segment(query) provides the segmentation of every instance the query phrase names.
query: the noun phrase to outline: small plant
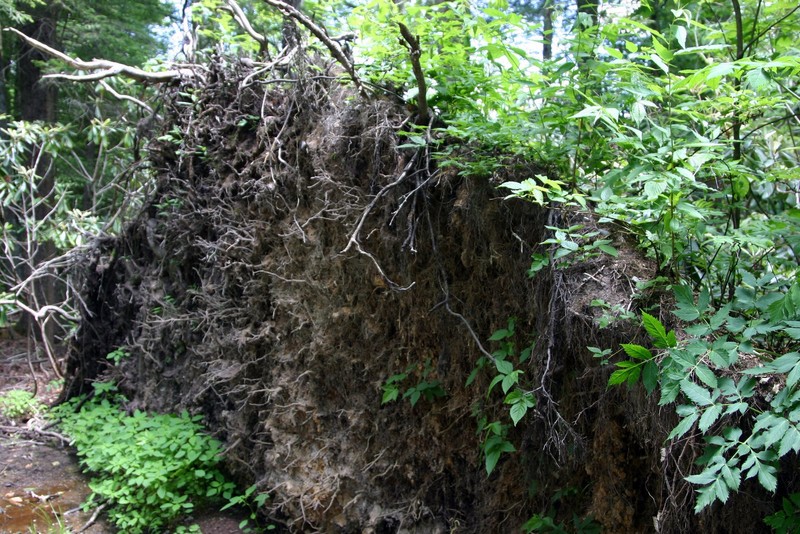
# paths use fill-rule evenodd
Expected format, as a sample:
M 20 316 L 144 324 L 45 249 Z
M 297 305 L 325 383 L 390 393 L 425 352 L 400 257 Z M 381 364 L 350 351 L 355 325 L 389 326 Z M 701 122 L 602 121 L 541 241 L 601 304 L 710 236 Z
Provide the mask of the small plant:
M 221 443 L 205 434 L 199 423 L 201 416 L 190 416 L 186 411 L 179 415 L 149 414 L 138 411 L 129 416 L 118 406 L 124 399 L 111 383 L 96 383 L 94 396 L 88 401 L 79 397 L 52 410 L 63 432 L 69 436 L 77 450 L 82 466 L 94 476 L 89 485 L 93 492 L 84 506 L 88 508 L 101 502 L 109 505 L 108 518 L 122 531 L 135 534 L 147 531 L 163 531 L 173 525 L 179 517 L 191 513 L 198 504 L 235 500 L 235 485 L 227 480 L 218 468 Z
M 431 402 L 438 398 L 444 397 L 446 393 L 438 380 L 426 380 L 433 370 L 429 361 L 426 361 L 425 366 L 422 372 L 422 380 L 415 385 L 411 386 L 403 393 L 403 397 L 408 399 L 412 406 L 416 405 L 420 398 L 424 398 L 426 401 Z M 383 391 L 381 404 L 386 404 L 399 398 L 401 391 L 400 384 L 405 381 L 416 368 L 414 364 L 408 366 L 404 373 L 396 374 L 391 376 L 382 387 Z
M 565 229 L 551 226 L 545 226 L 554 233 L 553 237 L 540 243 L 544 245 L 554 245 L 555 249 L 552 255 L 552 261 L 563 259 L 562 264 L 567 266 L 575 262 L 584 261 L 597 256 L 602 252 L 613 257 L 618 256 L 618 251 L 612 246 L 610 239 L 593 239 L 601 235 L 600 231 L 581 232 L 584 226 L 579 224 Z M 532 262 L 527 274 L 531 277 L 550 264 L 551 258 L 548 254 L 534 253 L 532 257 Z
M 509 415 L 514 427 L 537 403 L 533 392 L 520 387 L 520 381 L 523 371 L 515 368 L 513 360 L 517 359 L 520 365 L 530 358 L 533 345 L 528 346 L 517 354 L 517 346 L 515 342 L 516 317 L 508 318 L 507 327 L 496 330 L 488 340 L 500 343 L 500 348 L 491 353 L 491 359 L 487 356 L 481 357 L 466 382 L 467 387 L 473 383 L 482 369 L 494 367 L 496 374 L 487 388 L 486 397 L 488 399 L 497 385 L 500 385 L 504 395 L 503 405 L 509 405 Z M 516 451 L 515 447 L 507 438 L 509 424 L 499 421 L 488 422 L 485 416 L 479 415 L 478 433 L 485 433 L 481 449 L 484 453 L 485 465 L 488 476 L 492 473 L 502 453 Z
M 260 493 L 255 495 L 257 487 L 255 484 L 247 489 L 244 494 L 238 495 L 230 498 L 227 504 L 221 508 L 221 512 L 235 506 L 249 509 L 249 518 L 240 521 L 239 528 L 246 532 L 250 531 L 249 526 L 251 521 L 257 524 L 257 511 L 269 498 L 269 493 Z M 274 530 L 274 525 L 269 525 L 264 530 Z
M 502 454 L 508 452 L 515 452 L 516 448 L 507 438 L 509 425 L 499 421 L 495 421 L 488 423 L 485 418 L 482 418 L 479 424 L 479 433 L 484 433 L 484 438 L 481 447 L 484 457 L 487 476 L 491 474 L 495 468 Z
M 107 354 L 106 358 L 109 360 L 116 366 L 124 359 L 128 358 L 129 354 L 124 348 L 119 348 Z
M 797 415 L 800 411 L 800 353 L 786 350 L 797 345 L 785 343 L 798 337 L 796 318 L 800 309 L 800 290 L 796 299 L 791 289 L 786 294 L 772 293 L 755 301 L 743 297 L 737 304 L 739 313 L 733 314 L 733 303 L 714 310 L 708 291 L 702 291 L 695 302 L 689 287 L 677 285 L 673 288 L 676 301 L 674 315 L 693 324 L 684 329 L 688 336 L 679 342 L 673 330 L 668 332 L 658 319 L 643 312 L 642 322 L 658 354 L 638 344 L 623 344 L 622 348 L 630 359 L 618 362 L 609 380 L 609 386 L 625 383 L 632 385 L 641 379 L 649 394 L 659 389 L 661 406 L 677 402 L 676 412 L 680 420 L 666 439 L 677 440 L 695 429 L 705 440 L 704 454 L 695 462 L 701 471 L 685 478 L 697 487 L 696 513 L 717 501 L 726 503 L 731 492 L 739 491 L 741 481 L 753 478 L 767 491 L 776 492 L 781 458 L 792 452 L 800 453 L 800 428 Z M 744 353 L 758 354 L 763 363 L 759 366 L 740 369 L 735 366 Z M 787 512 L 794 502 L 791 498 L 784 506 L 784 511 L 771 516 L 774 523 L 796 517 Z M 776 377 L 774 389 L 765 396 L 758 391 L 756 376 L 764 383 Z M 777 354 L 755 349 L 752 344 L 757 340 L 762 345 L 772 345 L 781 349 Z M 748 320 L 749 306 L 762 307 L 761 315 Z
M 64 386 L 64 379 L 55 379 L 48 382 L 45 386 L 45 391 L 49 393 L 58 392 L 62 390 Z
M 535 514 L 522 525 L 522 530 L 525 534 L 538 533 L 565 534 L 569 533 L 584 534 L 599 534 L 602 526 L 590 516 L 581 517 L 573 513 L 570 524 L 556 519 L 556 509 L 566 510 L 570 509 L 568 498 L 580 494 L 579 489 L 574 487 L 566 487 L 555 492 L 550 499 L 550 505 L 547 511 L 539 514 Z
M 797 532 L 797 526 L 800 525 L 800 493 L 793 493 L 782 500 L 782 509 L 766 517 L 764 521 L 767 525 L 771 527 L 776 534 L 791 534 Z
M 590 307 L 597 308 L 603 311 L 601 317 L 597 319 L 597 326 L 601 329 L 606 328 L 616 322 L 636 319 L 636 314 L 619 304 L 611 304 L 601 299 L 595 299 L 590 302 Z
M 62 518 L 56 512 L 50 504 L 48 509 L 41 508 L 37 510 L 38 519 L 34 521 L 34 523 L 28 527 L 29 534 L 72 534 L 73 530 L 63 522 Z
M 188 526 L 182 525 L 176 527 L 175 532 L 177 534 L 194 534 L 198 533 L 201 534 L 202 532 L 200 528 L 197 524 L 193 524 Z
M 0 395 L 0 414 L 12 420 L 26 420 L 40 413 L 44 410 L 44 405 L 34 397 L 34 395 L 28 391 L 24 390 L 14 389 Z

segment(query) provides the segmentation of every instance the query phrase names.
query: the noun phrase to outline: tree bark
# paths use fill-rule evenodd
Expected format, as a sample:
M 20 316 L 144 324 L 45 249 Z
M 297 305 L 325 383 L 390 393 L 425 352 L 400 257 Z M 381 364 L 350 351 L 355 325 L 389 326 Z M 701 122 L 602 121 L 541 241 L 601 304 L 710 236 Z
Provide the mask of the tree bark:
M 542 7 L 543 27 L 543 60 L 547 61 L 552 59 L 553 33 L 554 35 L 553 20 L 554 13 L 553 6 L 553 0 L 544 0 Z
M 51 83 L 42 83 L 42 71 L 38 63 L 50 59 L 40 51 L 30 46 L 27 42 L 20 40 L 18 46 L 19 53 L 17 63 L 17 88 L 16 92 L 18 116 L 20 120 L 53 123 L 57 120 L 57 87 Z M 34 15 L 34 21 L 21 28 L 24 34 L 50 46 L 54 46 L 56 39 L 56 16 L 49 6 Z M 41 177 L 37 189 L 37 198 L 49 199 L 53 195 L 55 184 L 55 176 L 52 158 L 30 153 L 31 166 L 37 161 L 35 172 Z M 48 276 L 41 278 L 34 282 L 30 293 L 31 301 L 41 306 L 58 303 L 60 290 L 54 278 Z M 49 241 L 33 243 L 34 256 L 27 259 L 28 263 L 23 266 L 23 272 L 19 273 L 22 280 L 29 277 L 35 267 L 55 256 L 57 252 L 55 244 Z M 52 207 L 52 201 L 48 200 L 39 205 L 31 215 L 34 221 L 40 221 L 47 217 Z M 44 342 L 52 344 L 55 333 L 54 323 L 50 320 L 44 333 Z M 24 225 L 26 221 L 18 221 Z

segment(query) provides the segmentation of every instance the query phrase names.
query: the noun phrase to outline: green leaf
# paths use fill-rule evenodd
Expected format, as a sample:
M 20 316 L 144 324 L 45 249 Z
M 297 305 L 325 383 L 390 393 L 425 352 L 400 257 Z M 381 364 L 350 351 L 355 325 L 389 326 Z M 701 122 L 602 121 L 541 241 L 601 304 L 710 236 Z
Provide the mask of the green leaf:
M 518 383 L 519 376 L 523 371 L 518 370 L 512 372 L 505 376 L 506 377 L 502 380 L 502 384 L 501 386 L 504 393 L 508 393 L 508 392 L 514 385 Z
M 399 389 L 395 387 L 388 388 L 384 387 L 384 392 L 382 398 L 381 404 L 385 404 L 393 401 L 397 399 L 399 395 Z
M 686 48 L 687 28 L 684 26 L 679 25 L 675 27 L 675 36 L 677 41 L 681 48 Z
M 707 406 L 713 403 L 711 396 L 707 390 L 691 381 L 687 380 L 680 381 L 680 389 L 690 400 L 699 406 Z
M 644 365 L 642 373 L 642 382 L 648 394 L 652 394 L 655 390 L 658 384 L 658 379 L 659 371 L 658 366 L 652 359 Z
M 771 492 L 775 492 L 777 488 L 777 477 L 775 476 L 776 468 L 770 464 L 764 463 L 758 463 L 758 482 L 766 489 Z
M 795 365 L 789 373 L 786 378 L 786 387 L 793 388 L 797 384 L 800 379 L 800 365 Z
M 790 352 L 774 360 L 765 366 L 765 368 L 772 372 L 781 373 L 788 373 L 794 369 L 800 361 L 800 353 L 796 352 Z
M 689 286 L 681 285 L 673 285 L 673 292 L 678 306 L 689 308 L 689 307 L 694 308 L 694 304 L 693 293 Z
M 726 464 L 722 466 L 722 467 L 720 472 L 726 485 L 731 489 L 738 492 L 740 486 L 741 480 L 741 473 L 739 469 L 732 469 Z
M 635 359 L 640 360 L 649 360 L 653 358 L 653 356 L 649 350 L 639 345 L 635 344 L 620 344 L 628 356 Z
M 489 339 L 489 341 L 499 341 L 507 338 L 512 335 L 508 330 L 504 329 L 498 329 L 493 333 Z
M 700 312 L 693 308 L 679 308 L 671 312 L 680 319 L 688 322 L 693 321 L 700 317 Z
M 500 374 L 507 375 L 513 371 L 513 364 L 510 362 L 505 360 L 495 359 L 494 363 L 497 370 Z
M 644 327 L 653 340 L 655 347 L 663 349 L 670 348 L 670 341 L 667 336 L 665 328 L 659 320 L 653 316 L 645 312 L 642 312 L 642 319 Z
M 724 407 L 723 405 L 713 405 L 704 411 L 700 419 L 698 426 L 699 430 L 704 433 L 708 430 L 719 417 Z
M 696 500 L 694 512 L 697 514 L 716 500 L 717 496 L 714 485 L 712 484 L 698 490 L 698 495 Z
M 713 372 L 706 365 L 702 364 L 698 364 L 695 369 L 695 373 L 698 378 L 699 379 L 708 386 L 712 388 L 716 388 L 718 384 L 717 378 Z
M 481 369 L 477 367 L 472 370 L 465 383 L 465 387 L 467 387 L 471 385 L 475 380 L 480 370 Z
M 681 420 L 676 427 L 672 430 L 667 439 L 668 440 L 677 439 L 681 437 L 689 431 L 692 427 L 699 417 L 696 412 L 686 417 Z
M 487 389 L 487 399 L 493 389 L 493 388 L 505 378 L 505 375 L 500 374 L 495 376 L 490 383 Z
M 800 433 L 794 425 L 790 425 L 780 442 L 778 454 L 780 458 L 792 450 L 796 452 L 796 453 L 800 451 Z
M 692 484 L 701 485 L 705 485 L 710 484 L 714 482 L 718 479 L 719 466 L 703 470 L 701 473 L 694 475 L 688 476 L 684 479 Z
M 653 47 L 657 54 L 659 58 L 663 59 L 666 63 L 673 59 L 674 55 L 665 45 L 661 43 L 660 39 L 656 38 L 652 38 L 652 43 Z
M 780 420 L 765 433 L 763 437 L 764 442 L 762 447 L 767 448 L 777 442 L 782 440 L 790 426 L 790 422 L 786 419 L 780 417 Z
M 605 244 L 600 244 L 599 243 L 598 248 L 599 249 L 605 253 L 613 257 L 618 257 L 618 253 L 617 249 L 609 245 Z
M 497 450 L 495 450 L 486 453 L 485 458 L 485 467 L 487 474 L 487 476 L 491 474 L 494 469 L 495 468 L 501 454 L 501 451 Z
M 717 64 L 711 67 L 706 76 L 706 80 L 710 80 L 721 77 L 725 76 L 732 73 L 736 70 L 735 64 L 726 62 Z
M 518 403 L 511 406 L 510 415 L 513 422 L 514 426 L 524 417 L 528 410 L 528 407 L 523 403 Z

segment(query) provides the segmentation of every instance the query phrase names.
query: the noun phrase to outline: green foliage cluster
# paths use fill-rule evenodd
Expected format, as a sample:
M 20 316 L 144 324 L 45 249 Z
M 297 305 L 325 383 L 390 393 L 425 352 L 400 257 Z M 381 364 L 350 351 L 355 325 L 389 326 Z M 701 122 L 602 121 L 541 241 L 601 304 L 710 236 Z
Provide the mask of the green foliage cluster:
M 491 371 L 494 375 L 487 388 L 485 398 L 486 406 L 476 408 L 475 415 L 478 422 L 478 432 L 483 438 L 481 446 L 487 475 L 492 473 L 503 453 L 515 452 L 516 448 L 507 436 L 512 423 L 515 427 L 536 404 L 535 390 L 526 388 L 521 379 L 525 373 L 520 369 L 515 369 L 515 365 L 520 366 L 530 358 L 533 345 L 518 349 L 515 317 L 510 317 L 506 327 L 496 330 L 488 341 L 498 343 L 499 347 L 490 354 L 486 354 L 477 360 L 476 366 L 467 379 L 466 386 L 471 386 L 482 370 Z M 492 393 L 499 384 L 503 394 L 502 406 L 508 409 L 508 418 L 511 424 L 504 418 L 490 421 L 488 415 L 491 402 Z
M 676 413 L 682 418 L 668 436 L 669 440 L 678 440 L 695 429 L 704 437 L 705 452 L 696 462 L 702 471 L 686 478 L 698 487 L 697 512 L 716 501 L 726 502 L 731 492 L 738 491 L 742 481 L 754 477 L 766 490 L 776 491 L 781 458 L 792 452 L 800 452 L 800 353 L 792 351 L 771 358 L 753 345 L 783 347 L 787 343 L 796 346 L 800 335 L 796 318 L 800 309 L 793 301 L 793 289 L 786 293 L 768 292 L 757 302 L 750 299 L 737 300 L 716 309 L 711 306 L 708 292 L 702 292 L 696 302 L 689 287 L 675 286 L 676 316 L 694 322 L 686 330 L 687 336 L 679 341 L 673 331 L 667 332 L 660 321 L 647 313 L 642 313 L 643 324 L 651 338 L 657 354 L 638 344 L 623 344 L 623 349 L 630 359 L 616 363 L 617 370 L 610 377 L 609 384 L 634 383 L 641 379 L 648 393 L 659 390 L 661 406 L 677 403 Z M 793 312 L 786 316 L 786 306 Z M 770 384 L 765 393 L 763 384 Z
M 355 50 L 363 75 L 414 103 L 418 95 L 407 51 L 397 45 L 397 23 L 402 22 L 419 36 L 430 104 L 446 126 L 425 135 L 415 131 L 413 138 L 437 151 L 439 165 L 456 166 L 464 176 L 492 176 L 510 153 L 551 171 L 502 185 L 514 196 L 557 210 L 590 212 L 600 226 L 628 232 L 659 268 L 654 286 L 674 292 L 675 309 L 642 314 L 642 323 L 652 340 L 652 348 L 630 343 L 617 348 L 591 348 L 603 362 L 615 362 L 609 385 L 642 383 L 647 392 L 660 395 L 662 405 L 674 406 L 680 419 L 668 440 L 703 439 L 706 448 L 689 480 L 697 486 L 697 512 L 739 489 L 742 480 L 753 478 L 769 491 L 776 491 L 781 458 L 800 452 L 800 366 L 800 287 L 797 282 L 800 241 L 800 179 L 797 140 L 800 135 L 800 54 L 792 37 L 800 30 L 797 2 L 782 0 L 767 3 L 744 0 L 722 6 L 690 1 L 653 14 L 646 5 L 631 15 L 596 24 L 588 17 L 580 18 L 552 61 L 540 61 L 519 40 L 534 31 L 501 0 L 489 1 L 481 7 L 460 0 L 440 5 L 400 5 L 384 0 L 375 0 L 355 9 L 350 22 L 362 31 L 362 49 Z M 615 255 L 614 243 L 604 230 L 552 226 L 532 259 L 531 277 L 548 268 L 562 268 L 600 253 Z M 480 428 L 488 473 L 502 453 L 515 450 L 507 438 L 508 422 L 483 420 Z M 510 360 L 481 356 L 477 367 L 497 369 L 492 388 L 501 383 L 505 394 L 516 392 L 518 376 Z M 795 508 L 790 498 L 782 512 L 771 517 L 771 522 L 791 521 Z M 663 326 L 669 312 L 682 325 L 680 337 Z M 631 312 L 610 309 L 606 324 Z M 493 341 L 503 341 L 511 328 L 496 332 Z M 446 137 L 463 143 L 440 143 Z M 481 158 L 463 157 L 474 150 Z
M 0 394 L 0 415 L 13 420 L 26 420 L 42 412 L 45 408 L 43 404 L 29 391 L 17 389 L 14 389 Z
M 236 495 L 234 484 L 226 479 L 218 466 L 222 450 L 219 442 L 203 433 L 200 416 L 159 414 L 146 414 L 138 410 L 128 416 L 119 406 L 123 400 L 112 383 L 95 383 L 95 395 L 88 400 L 81 397 L 55 408 L 52 413 L 64 433 L 69 436 L 77 450 L 81 464 L 93 477 L 89 485 L 92 492 L 85 506 L 108 503 L 108 519 L 122 531 L 134 533 L 172 529 L 178 519 L 189 514 L 200 505 L 227 501 L 229 506 L 251 502 L 260 507 L 267 497 L 266 493 L 254 496 L 255 487 L 249 488 L 244 495 Z
M 439 380 L 428 380 L 428 376 L 433 372 L 430 361 L 427 361 L 421 374 L 421 380 L 415 384 L 407 388 L 403 393 L 403 398 L 408 399 L 412 406 L 416 405 L 420 398 L 424 398 L 427 402 L 432 402 L 438 398 L 446 397 L 446 393 Z M 388 378 L 382 387 L 383 392 L 381 404 L 386 404 L 398 399 L 401 392 L 401 384 L 409 378 L 416 369 L 416 365 L 410 364 L 404 373 L 395 374 Z

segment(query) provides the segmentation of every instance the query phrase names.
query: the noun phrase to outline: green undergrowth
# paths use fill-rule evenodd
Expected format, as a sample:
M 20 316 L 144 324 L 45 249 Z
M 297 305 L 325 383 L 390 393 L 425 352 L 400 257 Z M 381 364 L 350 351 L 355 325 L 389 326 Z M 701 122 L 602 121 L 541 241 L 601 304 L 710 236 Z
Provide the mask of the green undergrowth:
M 108 518 L 120 531 L 134 534 L 148 532 L 186 531 L 186 527 L 178 526 L 180 520 L 196 511 L 217 507 L 245 506 L 251 508 L 250 519 L 242 522 L 243 528 L 256 519 L 255 511 L 269 496 L 264 493 L 255 495 L 255 485 L 242 494 L 237 493 L 235 484 L 227 479 L 219 467 L 222 449 L 220 442 L 204 433 L 200 416 L 192 416 L 184 411 L 180 415 L 164 414 L 148 414 L 138 410 L 129 415 L 120 408 L 125 399 L 111 383 L 96 383 L 94 395 L 89 399 L 79 397 L 53 409 L 52 414 L 62 430 L 72 441 L 84 470 L 92 476 L 89 486 L 92 492 L 84 505 L 86 509 L 102 505 L 106 506 Z
M 44 410 L 44 405 L 30 392 L 26 390 L 15 389 L 6 392 L 0 395 L 0 415 L 14 421 L 18 420 L 23 421 L 33 417 Z

